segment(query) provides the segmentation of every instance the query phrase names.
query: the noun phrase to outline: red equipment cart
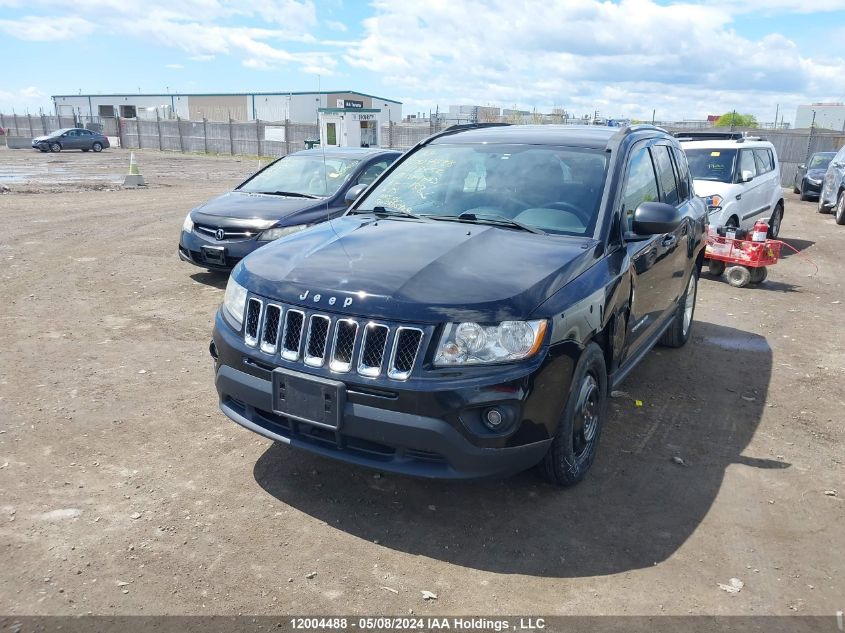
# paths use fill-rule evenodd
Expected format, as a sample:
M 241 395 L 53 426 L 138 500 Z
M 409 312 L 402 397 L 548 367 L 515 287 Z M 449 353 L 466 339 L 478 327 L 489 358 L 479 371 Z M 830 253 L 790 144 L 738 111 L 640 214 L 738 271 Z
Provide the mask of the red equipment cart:
M 767 278 L 767 267 L 776 264 L 780 256 L 782 242 L 765 238 L 769 226 L 764 222 L 757 222 L 751 235 L 752 239 L 738 239 L 728 236 L 722 236 L 711 229 L 708 235 L 705 253 L 710 273 L 719 276 L 724 273 L 731 286 L 744 287 L 750 283 L 755 284 L 761 283 Z

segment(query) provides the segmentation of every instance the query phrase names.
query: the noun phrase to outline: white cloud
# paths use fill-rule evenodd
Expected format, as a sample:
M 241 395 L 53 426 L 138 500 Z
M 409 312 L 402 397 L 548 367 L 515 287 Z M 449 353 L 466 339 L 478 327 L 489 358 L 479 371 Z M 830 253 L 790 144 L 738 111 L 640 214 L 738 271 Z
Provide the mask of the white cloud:
M 327 20 L 325 23 L 328 28 L 335 31 L 341 32 L 345 32 L 348 30 L 346 25 L 342 22 L 333 20 Z
M 783 105 L 805 100 L 804 94 L 845 92 L 842 58 L 805 59 L 791 40 L 777 33 L 755 41 L 739 36 L 731 27 L 732 16 L 725 8 L 687 2 L 664 6 L 650 0 L 625 0 L 615 3 L 592 0 L 561 0 L 527 5 L 503 0 L 469 0 L 459 3 L 411 3 L 400 0 L 376 0 L 376 14 L 364 21 L 365 38 L 344 57 L 350 65 L 382 75 L 382 83 L 440 104 L 471 103 L 544 109 L 557 105 L 579 114 L 599 109 L 607 116 L 649 118 L 654 108 L 667 117 L 699 118 L 735 108 L 772 113 L 764 120 L 772 120 L 777 102 Z M 425 104 L 409 100 L 408 112 Z
M 6 90 L 0 89 L 0 112 L 7 113 L 10 111 L 10 107 L 16 107 L 19 114 L 23 110 L 28 110 L 31 112 L 35 112 L 42 107 L 49 112 L 49 101 L 44 92 L 34 86 L 29 86 L 15 90 Z
M 171 69 L 183 69 L 184 67 L 182 64 L 174 63 L 170 64 L 166 64 L 165 67 Z
M 52 41 L 67 40 L 86 36 L 94 32 L 94 24 L 84 19 L 73 16 L 52 17 L 30 16 L 25 16 L 17 19 L 6 19 L 0 20 L 0 31 L 14 38 L 30 41 Z

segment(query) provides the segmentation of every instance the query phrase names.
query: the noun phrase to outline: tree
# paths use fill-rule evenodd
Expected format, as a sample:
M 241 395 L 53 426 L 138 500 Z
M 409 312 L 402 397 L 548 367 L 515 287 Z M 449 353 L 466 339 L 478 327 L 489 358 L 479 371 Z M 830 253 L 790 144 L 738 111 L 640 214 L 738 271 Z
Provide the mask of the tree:
M 728 112 L 718 117 L 714 125 L 717 127 L 724 127 L 753 128 L 759 127 L 755 116 L 751 114 L 741 114 L 734 112 Z

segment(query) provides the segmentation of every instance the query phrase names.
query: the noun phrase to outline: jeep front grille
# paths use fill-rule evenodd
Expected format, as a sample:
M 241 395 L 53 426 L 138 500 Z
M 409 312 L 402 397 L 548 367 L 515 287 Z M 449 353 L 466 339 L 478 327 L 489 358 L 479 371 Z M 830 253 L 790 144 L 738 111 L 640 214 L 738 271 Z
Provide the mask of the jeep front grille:
M 359 375 L 368 378 L 386 377 L 393 380 L 407 380 L 413 373 L 425 335 L 422 328 L 398 326 L 318 313 L 312 313 L 296 308 L 267 303 L 256 297 L 250 297 L 247 304 L 243 341 L 250 347 L 256 347 L 265 354 L 278 355 L 286 361 L 303 363 L 310 367 L 325 368 L 335 373 L 355 372 Z

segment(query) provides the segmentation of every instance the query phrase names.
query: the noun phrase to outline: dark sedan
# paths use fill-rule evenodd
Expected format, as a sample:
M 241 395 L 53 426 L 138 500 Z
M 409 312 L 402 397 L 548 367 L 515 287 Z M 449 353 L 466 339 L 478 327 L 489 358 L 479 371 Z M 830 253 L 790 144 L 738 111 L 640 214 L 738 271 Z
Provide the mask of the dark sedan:
M 32 139 L 32 148 L 45 152 L 59 152 L 63 150 L 76 149 L 85 152 L 91 151 L 98 152 L 111 146 L 105 135 L 95 131 L 79 128 L 66 128 L 57 130 L 47 135 L 38 137 Z
M 807 163 L 799 165 L 795 177 L 793 187 L 795 193 L 800 194 L 800 200 L 805 201 L 811 198 L 818 198 L 820 193 L 823 180 L 828 167 L 836 152 L 817 152 L 812 155 Z
M 300 151 L 277 160 L 255 174 L 235 189 L 192 210 L 185 219 L 180 237 L 179 254 L 181 259 L 200 267 L 213 270 L 229 270 L 248 254 L 267 243 L 342 214 L 348 206 L 345 201 L 348 191 L 358 185 L 369 185 L 400 155 L 399 151 L 376 148 L 332 148 Z

